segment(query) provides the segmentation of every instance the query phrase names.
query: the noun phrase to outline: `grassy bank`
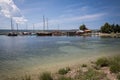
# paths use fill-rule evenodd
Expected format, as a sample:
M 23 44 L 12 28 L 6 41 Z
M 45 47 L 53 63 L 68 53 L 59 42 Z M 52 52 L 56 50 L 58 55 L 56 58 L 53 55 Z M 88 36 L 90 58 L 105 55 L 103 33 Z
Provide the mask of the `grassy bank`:
M 14 77 L 15 78 L 9 78 L 6 80 L 120 80 L 120 54 L 119 56 L 109 57 L 102 57 L 96 60 L 97 61 L 90 62 L 90 64 L 84 64 L 74 67 L 68 67 L 60 69 L 56 72 L 55 73 L 45 72 L 42 73 L 35 78 L 33 76 L 27 75 L 24 76 L 20 78 L 19 79 Z
M 99 33 L 99 36 L 102 37 L 109 37 L 116 38 L 120 38 L 120 33 Z

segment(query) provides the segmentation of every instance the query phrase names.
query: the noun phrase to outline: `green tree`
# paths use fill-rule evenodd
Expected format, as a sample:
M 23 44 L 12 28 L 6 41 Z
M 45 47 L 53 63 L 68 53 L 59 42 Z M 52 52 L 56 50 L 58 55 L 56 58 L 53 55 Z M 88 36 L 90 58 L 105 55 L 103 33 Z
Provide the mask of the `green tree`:
M 87 30 L 86 25 L 84 25 L 84 24 L 80 26 L 79 29 L 82 30 L 86 30 L 86 28 Z
M 115 30 L 115 25 L 113 23 L 111 26 L 112 28 L 112 32 L 116 33 Z
M 106 33 L 111 33 L 113 30 L 110 24 L 109 23 L 105 23 L 104 26 L 101 27 L 101 32 Z
M 116 24 L 117 25 L 114 24 L 110 26 L 112 26 L 112 31 L 115 33 L 120 33 L 120 25 Z
M 101 32 L 106 33 L 112 33 L 112 32 L 116 33 L 120 33 L 120 25 L 118 24 L 114 24 L 110 25 L 109 23 L 105 23 L 101 28 Z
M 118 32 L 120 32 L 120 27 L 117 23 L 115 27 L 116 27 L 116 32 L 120 33 Z
M 120 34 L 120 24 L 119 27 L 118 31 Z

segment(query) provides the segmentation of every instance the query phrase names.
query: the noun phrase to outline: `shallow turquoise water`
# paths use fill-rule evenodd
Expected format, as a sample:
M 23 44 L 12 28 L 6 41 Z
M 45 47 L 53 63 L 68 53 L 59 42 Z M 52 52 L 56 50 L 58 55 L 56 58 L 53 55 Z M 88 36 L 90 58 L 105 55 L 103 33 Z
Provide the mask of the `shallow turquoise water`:
M 68 37 L 64 36 L 58 37 L 47 37 L 29 36 L 20 36 L 16 37 L 0 36 L 0 76 L 3 76 L 3 74 L 5 75 L 9 73 L 9 74 L 16 73 L 19 69 L 19 71 L 26 70 L 30 71 L 29 70 L 36 66 L 47 66 L 47 64 L 57 63 L 57 64 L 61 62 L 73 60 L 83 58 L 96 56 L 103 55 L 120 54 L 120 38 L 109 38 L 91 37 Z

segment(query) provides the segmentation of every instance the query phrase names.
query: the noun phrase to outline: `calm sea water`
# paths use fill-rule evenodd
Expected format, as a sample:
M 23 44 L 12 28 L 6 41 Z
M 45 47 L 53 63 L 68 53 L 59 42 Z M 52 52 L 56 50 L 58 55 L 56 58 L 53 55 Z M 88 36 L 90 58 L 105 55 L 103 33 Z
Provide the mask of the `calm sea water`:
M 4 36 L 0 36 L 0 77 L 4 77 L 5 75 L 12 74 L 16 74 L 17 72 L 28 71 L 29 71 L 35 67 L 41 67 L 48 66 L 51 64 L 57 63 L 58 64 L 62 62 L 83 58 L 96 56 L 103 55 L 120 54 L 120 38 L 109 38 L 91 37 L 68 37 L 64 36 L 58 37 L 47 37 L 29 36 L 22 36 L 12 37 Z

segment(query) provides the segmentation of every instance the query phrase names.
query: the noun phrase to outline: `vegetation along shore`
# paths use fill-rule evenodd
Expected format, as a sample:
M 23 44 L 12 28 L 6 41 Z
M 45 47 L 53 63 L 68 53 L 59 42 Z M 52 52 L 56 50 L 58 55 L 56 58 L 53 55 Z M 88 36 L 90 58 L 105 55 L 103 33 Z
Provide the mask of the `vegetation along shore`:
M 120 25 L 116 24 L 112 24 L 112 25 L 106 22 L 101 28 L 100 31 L 101 33 L 98 35 L 104 37 L 104 36 L 109 37 L 120 37 Z
M 9 80 L 120 80 L 120 55 L 116 56 L 104 57 L 99 58 L 95 61 L 91 61 L 90 63 L 84 64 L 78 65 L 80 66 L 68 67 L 59 69 L 58 71 L 54 73 L 48 72 L 44 72 L 39 75 L 35 78 L 33 76 L 27 75 L 24 76 L 20 78 L 15 78 L 17 77 L 11 78 L 6 79 Z

